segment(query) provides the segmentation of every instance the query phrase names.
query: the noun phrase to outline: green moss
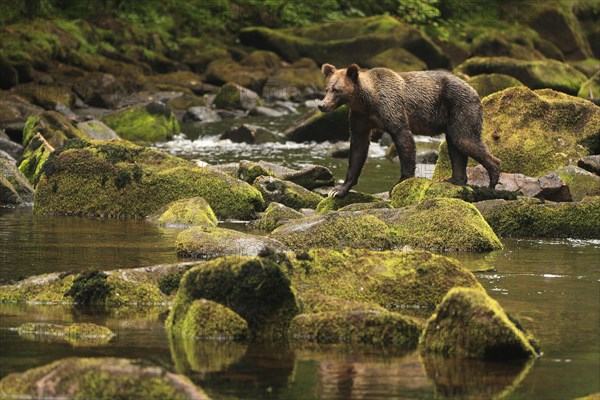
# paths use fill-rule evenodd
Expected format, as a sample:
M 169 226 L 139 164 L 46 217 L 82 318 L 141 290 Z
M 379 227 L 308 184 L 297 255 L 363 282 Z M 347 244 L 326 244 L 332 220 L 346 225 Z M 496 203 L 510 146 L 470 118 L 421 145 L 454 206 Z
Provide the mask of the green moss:
M 374 303 L 392 311 L 427 317 L 432 313 L 434 308 L 450 288 L 457 286 L 471 287 L 481 289 L 481 286 L 473 275 L 456 260 L 422 251 L 399 252 L 391 251 L 375 251 L 351 249 L 340 251 L 325 249 L 312 249 L 304 259 L 296 259 L 290 272 L 291 282 L 305 300 L 308 294 L 333 296 L 349 301 L 365 303 Z M 330 311 L 327 306 L 311 306 L 310 297 L 306 311 Z
M 426 63 L 405 49 L 401 48 L 392 48 L 383 51 L 366 60 L 364 66 L 370 68 L 382 67 L 389 68 L 397 72 L 404 72 L 426 70 L 427 68 Z
M 19 169 L 32 185 L 34 187 L 37 185 L 45 163 L 47 160 L 51 151 L 41 140 L 34 138 L 25 149 L 21 163 L 19 165 Z
M 238 178 L 251 184 L 254 183 L 255 179 L 260 176 L 275 176 L 274 172 L 261 162 L 256 162 L 243 160 L 240 161 L 237 173 Z
M 600 176 L 594 174 L 580 168 L 573 166 L 567 166 L 554 172 L 568 185 L 569 191 L 572 197 L 573 201 L 579 201 L 588 196 L 600 196 Z
M 247 321 L 251 338 L 260 340 L 267 339 L 280 339 L 284 337 L 290 322 L 297 312 L 297 304 L 288 279 L 278 265 L 267 259 L 231 256 L 210 261 L 189 270 L 183 277 L 172 308 L 166 323 L 167 329 L 175 333 L 180 332 L 183 328 L 183 323 L 194 300 L 201 299 L 211 300 L 229 308 Z
M 596 99 L 600 98 L 600 70 L 591 77 L 581 85 L 577 95 L 580 97 L 587 99 Z
M 65 325 L 46 323 L 26 323 L 19 326 L 18 331 L 19 335 L 27 339 L 37 341 L 66 342 L 76 346 L 82 346 L 99 345 L 108 343 L 115 335 L 109 328 L 89 323 L 77 323 Z
M 36 213 L 89 215 L 129 217 L 143 217 L 154 214 L 171 202 L 178 199 L 200 196 L 206 200 L 219 218 L 249 219 L 265 206 L 259 191 L 245 183 L 229 177 L 222 173 L 205 168 L 198 167 L 188 161 L 157 151 L 137 146 L 125 141 L 92 141 L 83 143 L 84 148 L 69 148 L 53 153 L 46 164 L 37 189 L 34 209 Z M 122 179 L 127 174 L 130 178 Z
M 221 87 L 214 100 L 213 105 L 218 108 L 225 109 L 250 109 L 258 105 L 260 99 L 255 93 L 235 83 L 229 82 Z
M 193 338 L 197 340 L 238 341 L 245 340 L 248 335 L 248 325 L 244 319 L 227 307 L 209 300 L 201 299 L 192 302 L 181 325 L 181 335 Z
M 505 89 L 511 87 L 520 86 L 524 85 L 519 80 L 510 76 L 502 74 L 493 73 L 491 74 L 482 74 L 474 76 L 467 81 L 477 92 L 481 98 L 483 98 L 491 94 Z
M 574 203 L 544 203 L 536 199 L 529 199 L 512 201 L 494 200 L 478 203 L 477 206 L 486 220 L 498 235 L 502 237 L 544 237 L 594 239 L 600 238 L 600 196 L 583 198 L 582 201 Z
M 166 295 L 170 295 L 177 291 L 179 287 L 181 279 L 187 270 L 185 269 L 174 273 L 168 274 L 161 277 L 158 283 L 158 287 L 161 292 Z
M 105 303 L 106 299 L 110 296 L 112 289 L 107 282 L 107 275 L 100 271 L 95 270 L 95 271 L 84 272 L 75 278 L 71 287 L 64 295 L 72 298 L 74 303 L 81 306 L 97 305 Z
M 271 176 L 260 176 L 255 179 L 253 186 L 260 191 L 266 202 L 276 202 L 297 210 L 304 208 L 310 208 L 314 209 L 322 201 L 322 196 L 303 187 L 292 182 L 277 179 Z
M 150 305 L 165 304 L 167 299 L 155 284 L 131 281 L 126 280 L 117 275 L 111 275 L 106 279 L 110 289 L 110 294 L 106 299 L 106 305 L 112 306 L 131 305 Z
M 208 203 L 201 197 L 195 197 L 188 199 L 182 199 L 169 204 L 167 209 L 157 218 L 157 224 L 161 226 L 193 226 L 197 225 L 216 226 L 218 221 Z
M 376 249 L 390 249 L 393 245 L 392 238 L 389 227 L 377 217 L 362 213 L 333 212 L 329 213 L 322 213 L 291 221 L 270 233 L 272 237 L 294 250 L 307 250 L 317 247 L 325 247 L 342 249 L 346 247 Z
M 391 205 L 395 208 L 399 208 L 420 203 L 424 199 L 425 193 L 430 186 L 432 182 L 431 180 L 424 178 L 410 178 L 397 184 L 391 191 Z M 440 152 L 442 151 L 442 147 L 440 147 Z M 436 168 L 437 170 L 437 163 Z
M 156 112 L 150 107 L 151 103 L 146 106 L 135 106 L 117 111 L 102 118 L 101 120 L 118 134 L 121 138 L 141 143 L 152 143 L 170 140 L 181 131 L 179 125 L 173 113 L 166 109 L 168 112 Z
M 301 340 L 322 343 L 370 344 L 384 346 L 392 346 L 398 348 L 416 348 L 421 330 L 421 325 L 411 318 L 386 311 L 334 311 L 309 314 L 300 314 L 293 319 L 289 329 L 289 339 Z
M 298 293 L 298 299 L 300 306 L 300 310 L 301 314 L 319 313 L 328 312 L 335 312 L 340 311 L 344 312 L 355 311 L 385 311 L 385 308 L 373 302 L 367 302 L 348 300 L 339 297 L 326 295 L 315 292 Z
M 455 72 L 464 73 L 471 76 L 473 75 L 488 74 L 494 73 L 508 75 L 518 80 L 531 89 L 539 89 L 548 88 L 567 93 L 572 95 L 576 95 L 586 78 L 583 74 L 567 64 L 554 60 L 521 60 L 505 57 L 474 57 L 469 59 L 455 69 Z
M 454 288 L 449 291 L 428 321 L 419 343 L 422 353 L 438 353 L 451 357 L 487 359 L 514 359 L 535 357 L 537 352 L 530 342 L 530 337 L 515 325 L 513 321 L 509 318 L 498 303 L 482 291 L 465 288 Z
M 292 219 L 302 218 L 303 214 L 291 208 L 279 203 L 271 202 L 257 223 L 257 227 L 262 230 L 270 232 Z
M 0 382 L 0 393 L 9 397 L 22 396 L 33 397 L 53 397 L 83 399 L 125 399 L 132 398 L 185 400 L 190 399 L 208 399 L 205 393 L 184 376 L 177 375 L 169 372 L 160 367 L 154 366 L 140 360 L 134 360 L 114 358 L 73 358 L 59 360 L 49 364 L 20 373 L 13 373 L 3 378 Z M 74 396 L 73 387 L 78 388 Z
M 523 87 L 514 87 L 491 95 L 482 100 L 485 118 L 482 136 L 490 151 L 502 161 L 501 167 L 503 172 L 518 173 L 534 177 L 542 176 L 566 165 L 600 148 L 600 109 L 588 101 L 549 90 L 532 91 Z M 437 165 L 434 179 L 439 176 Z M 441 150 L 438 165 L 443 154 Z
M 434 172 L 432 176 L 432 181 L 442 181 L 451 177 L 452 173 L 452 167 L 448 152 L 448 146 L 446 140 L 445 140 L 440 143 L 438 153 L 438 157 L 435 166 Z M 468 160 L 472 165 L 473 161 Z
M 64 295 L 72 286 L 75 276 L 71 275 L 60 276 L 57 274 L 47 274 L 24 280 L 11 285 L 2 286 L 0 292 L 0 302 L 5 303 L 30 303 L 53 304 L 63 304 L 72 303 L 72 300 L 68 299 Z
M 71 121 L 61 114 L 55 111 L 45 111 L 38 115 L 28 118 L 23 130 L 23 145 L 27 146 L 33 137 L 39 132 L 50 145 L 55 149 L 63 145 L 66 140 L 74 138 L 86 139 L 87 135 L 80 129 L 75 126 Z
M 392 208 L 389 201 L 378 201 L 366 203 L 356 203 L 347 205 L 340 208 L 339 211 L 362 211 L 376 209 L 388 209 Z
M 381 202 L 382 200 L 369 194 L 351 191 L 346 196 L 342 198 L 334 197 L 328 197 L 321 200 L 318 204 L 316 210 L 318 212 L 325 212 L 330 211 L 337 210 L 348 205 L 358 203 L 364 203 Z

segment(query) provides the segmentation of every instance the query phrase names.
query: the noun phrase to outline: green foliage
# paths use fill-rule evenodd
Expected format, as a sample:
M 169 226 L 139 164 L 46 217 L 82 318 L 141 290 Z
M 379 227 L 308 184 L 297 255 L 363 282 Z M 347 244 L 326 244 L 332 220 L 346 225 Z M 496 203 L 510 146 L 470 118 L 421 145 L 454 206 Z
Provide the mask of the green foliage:
M 438 8 L 439 0 L 398 0 L 398 9 L 397 11 L 401 19 L 409 23 L 417 25 L 437 25 L 437 21 L 442 14 Z

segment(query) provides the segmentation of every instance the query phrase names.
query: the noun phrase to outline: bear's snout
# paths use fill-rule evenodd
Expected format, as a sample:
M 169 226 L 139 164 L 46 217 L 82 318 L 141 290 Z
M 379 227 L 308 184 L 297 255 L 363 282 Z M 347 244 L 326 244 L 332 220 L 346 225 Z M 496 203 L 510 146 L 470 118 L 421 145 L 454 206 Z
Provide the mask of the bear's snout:
M 317 106 L 318 108 L 321 112 L 325 112 L 327 109 L 324 103 L 322 102 L 324 101 L 319 101 L 321 102 L 318 102 Z

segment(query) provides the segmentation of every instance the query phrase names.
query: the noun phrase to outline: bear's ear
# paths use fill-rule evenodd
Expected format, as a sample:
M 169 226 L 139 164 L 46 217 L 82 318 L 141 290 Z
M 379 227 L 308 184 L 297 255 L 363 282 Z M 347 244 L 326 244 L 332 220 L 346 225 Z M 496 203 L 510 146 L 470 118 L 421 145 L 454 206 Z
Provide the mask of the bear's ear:
M 325 77 L 329 78 L 332 74 L 336 72 L 336 67 L 330 64 L 323 64 L 322 67 L 322 71 L 325 76 Z
M 358 81 L 359 67 L 357 64 L 353 64 L 349 66 L 346 71 L 346 74 L 352 81 L 356 82 Z

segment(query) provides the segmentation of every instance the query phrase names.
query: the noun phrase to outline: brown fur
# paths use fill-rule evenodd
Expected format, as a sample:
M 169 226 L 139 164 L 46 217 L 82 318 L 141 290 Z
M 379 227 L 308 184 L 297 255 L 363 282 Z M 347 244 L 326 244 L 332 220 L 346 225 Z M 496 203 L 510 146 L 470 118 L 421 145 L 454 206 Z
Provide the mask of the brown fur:
M 494 188 L 498 181 L 500 170 L 500 160 L 491 155 L 481 139 L 482 121 L 482 106 L 478 95 L 472 87 L 450 73 L 441 71 L 426 71 L 398 73 L 386 68 L 375 68 L 361 73 L 356 63 L 345 69 L 337 70 L 333 65 L 324 64 L 322 70 L 327 79 L 325 98 L 319 103 L 319 110 L 329 112 L 346 103 L 350 109 L 351 143 L 349 166 L 344 184 L 329 194 L 333 196 L 344 197 L 357 182 L 368 153 L 370 133 L 375 129 L 383 130 L 390 134 L 398 151 L 401 165 L 400 181 L 414 176 L 416 167 L 415 159 L 416 151 L 413 135 L 435 135 L 445 132 L 452 166 L 452 176 L 448 181 L 462 185 L 467 183 L 466 170 L 468 156 L 472 157 L 486 168 L 490 177 L 490 187 Z

